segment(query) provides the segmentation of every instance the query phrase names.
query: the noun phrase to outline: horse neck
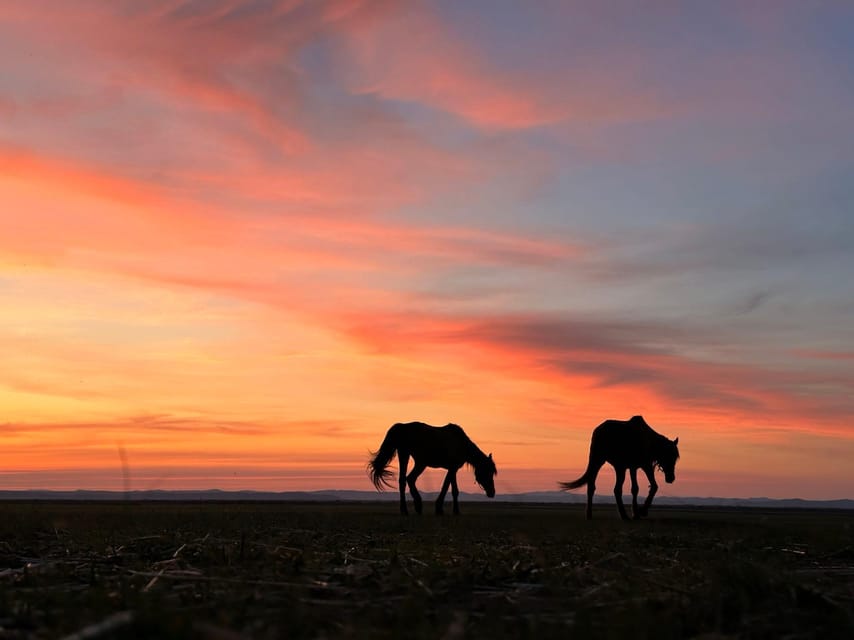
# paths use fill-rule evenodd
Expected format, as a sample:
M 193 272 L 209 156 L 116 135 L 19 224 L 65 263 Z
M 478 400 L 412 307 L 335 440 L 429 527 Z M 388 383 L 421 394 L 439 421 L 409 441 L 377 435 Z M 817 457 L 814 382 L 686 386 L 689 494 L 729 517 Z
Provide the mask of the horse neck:
M 654 434 L 652 452 L 656 461 L 659 457 L 661 452 L 665 451 L 666 444 L 670 441 L 666 437 L 660 434 L 653 432 Z
M 464 445 L 466 456 L 466 462 L 471 465 L 476 467 L 484 463 L 487 457 L 475 444 L 473 441 L 466 436 Z

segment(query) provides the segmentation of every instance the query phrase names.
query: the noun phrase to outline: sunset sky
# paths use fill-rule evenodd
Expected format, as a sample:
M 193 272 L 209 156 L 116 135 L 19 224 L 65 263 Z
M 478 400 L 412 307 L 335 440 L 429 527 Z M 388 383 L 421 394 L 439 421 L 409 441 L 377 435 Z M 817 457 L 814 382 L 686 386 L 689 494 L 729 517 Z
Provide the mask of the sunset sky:
M 132 489 L 372 489 L 364 464 L 394 421 L 457 422 L 498 463 L 497 491 L 550 490 L 584 471 L 591 429 L 603 420 L 642 414 L 658 432 L 681 439 L 676 484 L 662 486 L 661 495 L 854 498 L 854 5 L 848 2 L 420 2 L 228 0 L 29 0 L 0 6 L 0 489 L 123 488 L 123 455 Z M 431 470 L 418 486 L 437 491 L 443 474 Z M 478 491 L 468 470 L 460 473 L 462 491 Z M 602 493 L 611 493 L 610 467 L 598 482 Z

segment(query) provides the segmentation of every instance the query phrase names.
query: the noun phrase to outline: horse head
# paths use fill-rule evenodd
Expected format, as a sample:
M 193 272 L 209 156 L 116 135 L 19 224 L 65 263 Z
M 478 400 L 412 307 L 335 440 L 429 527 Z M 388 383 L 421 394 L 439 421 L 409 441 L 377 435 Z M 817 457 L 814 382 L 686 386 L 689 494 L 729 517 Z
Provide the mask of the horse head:
M 671 440 L 664 438 L 657 457 L 657 464 L 664 474 L 666 483 L 673 483 L 675 480 L 675 467 L 676 463 L 679 458 L 678 443 L 678 436 L 675 440 Z
M 474 466 L 475 477 L 476 483 L 482 487 L 489 498 L 493 498 L 495 495 L 494 476 L 497 475 L 497 469 L 491 453 L 480 462 Z

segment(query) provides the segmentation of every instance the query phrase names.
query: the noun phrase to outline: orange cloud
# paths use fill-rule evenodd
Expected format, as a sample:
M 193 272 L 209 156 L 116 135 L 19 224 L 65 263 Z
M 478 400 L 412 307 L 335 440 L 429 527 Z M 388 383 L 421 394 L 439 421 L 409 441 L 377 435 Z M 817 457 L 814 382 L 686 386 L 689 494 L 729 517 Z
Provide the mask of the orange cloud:
M 112 175 L 74 163 L 7 147 L 0 150 L 0 165 L 4 176 L 0 184 L 2 196 L 14 218 L 10 222 L 15 233 L 0 241 L 0 250 L 8 255 L 60 260 L 68 266 L 105 270 L 198 288 L 207 288 L 255 299 L 294 295 L 298 285 L 289 285 L 282 272 L 311 264 L 313 270 L 332 269 L 382 270 L 392 264 L 401 269 L 416 256 L 449 264 L 547 264 L 569 259 L 584 250 L 566 241 L 506 234 L 487 230 L 395 223 L 364 217 L 360 220 L 334 216 L 293 214 L 270 217 L 262 214 L 235 219 L 229 207 L 199 204 L 157 185 Z M 341 190 L 333 183 L 320 189 L 334 199 Z M 218 276 L 212 261 L 224 267 L 226 274 Z M 241 183 L 226 177 L 227 185 L 242 189 Z M 233 264 L 241 265 L 237 273 L 229 266 Z
M 749 423 L 761 432 L 766 422 L 799 430 L 849 437 L 848 429 L 839 422 L 854 411 L 852 404 L 829 405 L 823 397 L 814 398 L 802 392 L 804 385 L 832 384 L 851 387 L 843 378 L 829 373 L 779 370 L 755 365 L 723 364 L 682 355 L 675 350 L 659 346 L 669 327 L 628 321 L 623 323 L 576 320 L 571 317 L 533 315 L 481 317 L 422 314 L 386 314 L 382 317 L 356 318 L 344 322 L 343 329 L 356 339 L 386 354 L 417 353 L 472 364 L 491 371 L 503 371 L 518 377 L 531 376 L 558 381 L 584 390 L 590 404 L 597 397 L 621 396 L 626 391 L 636 394 L 635 404 L 625 398 L 613 406 L 652 406 L 682 421 L 710 421 L 729 432 L 743 431 Z

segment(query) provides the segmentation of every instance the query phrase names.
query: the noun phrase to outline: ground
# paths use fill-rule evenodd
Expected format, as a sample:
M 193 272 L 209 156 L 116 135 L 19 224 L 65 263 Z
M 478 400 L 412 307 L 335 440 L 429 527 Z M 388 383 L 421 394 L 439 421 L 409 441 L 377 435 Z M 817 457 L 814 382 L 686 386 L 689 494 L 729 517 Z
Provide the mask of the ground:
M 593 522 L 584 520 L 582 507 L 573 505 L 462 504 L 463 516 L 400 516 L 392 503 L 96 503 L 0 502 L 0 638 L 56 638 L 77 632 L 76 638 L 513 638 L 589 638 L 854 637 L 854 512 L 653 508 L 648 521 L 620 522 L 613 507 L 598 506 Z

